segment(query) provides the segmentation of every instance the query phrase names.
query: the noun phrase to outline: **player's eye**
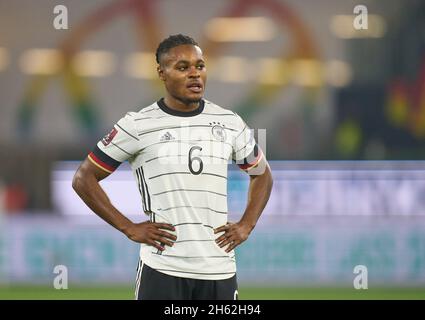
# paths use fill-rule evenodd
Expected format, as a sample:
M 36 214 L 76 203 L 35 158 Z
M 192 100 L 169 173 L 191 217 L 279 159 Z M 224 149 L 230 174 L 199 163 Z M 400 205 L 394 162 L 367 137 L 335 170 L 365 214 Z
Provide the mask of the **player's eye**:
M 201 64 L 196 67 L 200 70 L 203 70 L 205 67 L 205 65 L 203 64 Z
M 187 68 L 187 66 L 179 66 L 176 68 L 180 71 L 185 71 Z

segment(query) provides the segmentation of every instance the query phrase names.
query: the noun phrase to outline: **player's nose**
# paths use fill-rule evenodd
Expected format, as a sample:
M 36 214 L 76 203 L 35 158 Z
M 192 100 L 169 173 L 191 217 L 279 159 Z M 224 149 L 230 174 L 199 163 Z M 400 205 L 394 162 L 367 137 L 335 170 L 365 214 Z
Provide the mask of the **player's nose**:
M 189 77 L 192 78 L 199 78 L 200 76 L 200 70 L 197 68 L 193 66 L 191 68 L 190 66 L 189 73 Z

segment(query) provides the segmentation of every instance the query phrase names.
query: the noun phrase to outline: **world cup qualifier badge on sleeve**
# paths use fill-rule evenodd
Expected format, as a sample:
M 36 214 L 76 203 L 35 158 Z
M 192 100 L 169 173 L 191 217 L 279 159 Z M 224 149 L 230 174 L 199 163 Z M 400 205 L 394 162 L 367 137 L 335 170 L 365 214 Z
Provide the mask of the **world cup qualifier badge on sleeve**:
M 102 140 L 101 140 L 104 146 L 107 146 L 113 139 L 117 133 L 118 132 L 116 128 L 114 127 L 108 134 L 104 136 Z

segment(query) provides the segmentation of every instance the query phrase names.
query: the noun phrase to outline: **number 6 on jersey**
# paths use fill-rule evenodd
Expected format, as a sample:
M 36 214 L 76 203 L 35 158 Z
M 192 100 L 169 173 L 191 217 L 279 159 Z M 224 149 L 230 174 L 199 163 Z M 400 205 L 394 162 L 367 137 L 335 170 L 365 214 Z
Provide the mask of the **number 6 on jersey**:
M 198 146 L 193 146 L 189 151 L 188 157 L 189 163 L 189 168 L 190 172 L 194 175 L 198 175 L 202 172 L 203 168 L 203 163 L 201 158 L 196 156 L 192 157 L 192 153 L 195 149 L 196 150 L 202 151 L 202 147 Z M 198 161 L 199 163 L 199 167 L 198 171 L 195 171 L 192 166 L 194 161 Z

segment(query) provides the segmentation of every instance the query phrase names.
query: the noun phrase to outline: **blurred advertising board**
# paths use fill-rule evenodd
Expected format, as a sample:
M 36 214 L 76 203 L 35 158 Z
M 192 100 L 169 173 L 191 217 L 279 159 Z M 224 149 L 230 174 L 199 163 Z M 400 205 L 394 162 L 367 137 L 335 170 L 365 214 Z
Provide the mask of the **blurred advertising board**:
M 237 249 L 238 278 L 242 284 L 274 285 L 278 286 L 291 285 L 333 285 L 352 286 L 355 266 L 364 264 L 368 269 L 369 285 L 425 285 L 425 222 L 420 218 L 400 217 L 391 218 L 349 217 L 343 218 L 307 217 L 296 217 L 289 219 L 272 219 L 257 226 L 250 238 Z M 7 219 L 0 234 L 0 268 L 1 282 L 22 283 L 33 283 L 51 285 L 55 276 L 53 272 L 56 265 L 65 265 L 68 269 L 69 283 L 87 284 L 92 283 L 133 283 L 138 260 L 138 245 L 108 225 L 89 222 L 74 222 L 68 218 L 27 217 Z
M 425 216 L 425 162 L 418 161 L 271 161 L 274 183 L 272 194 L 263 215 L 291 216 L 298 215 L 316 216 L 351 215 L 357 216 L 396 215 L 415 215 Z M 92 215 L 90 209 L 80 200 L 71 187 L 72 178 L 79 164 L 72 162 L 63 162 L 56 165 L 52 175 L 52 201 L 57 211 L 65 215 Z M 124 164 L 113 174 L 101 182 L 114 204 L 125 213 L 131 215 L 140 215 L 142 211 L 142 202 L 135 180 L 128 164 Z M 228 191 L 228 209 L 231 216 L 243 213 L 246 203 L 249 177 L 232 164 L 229 168 Z

